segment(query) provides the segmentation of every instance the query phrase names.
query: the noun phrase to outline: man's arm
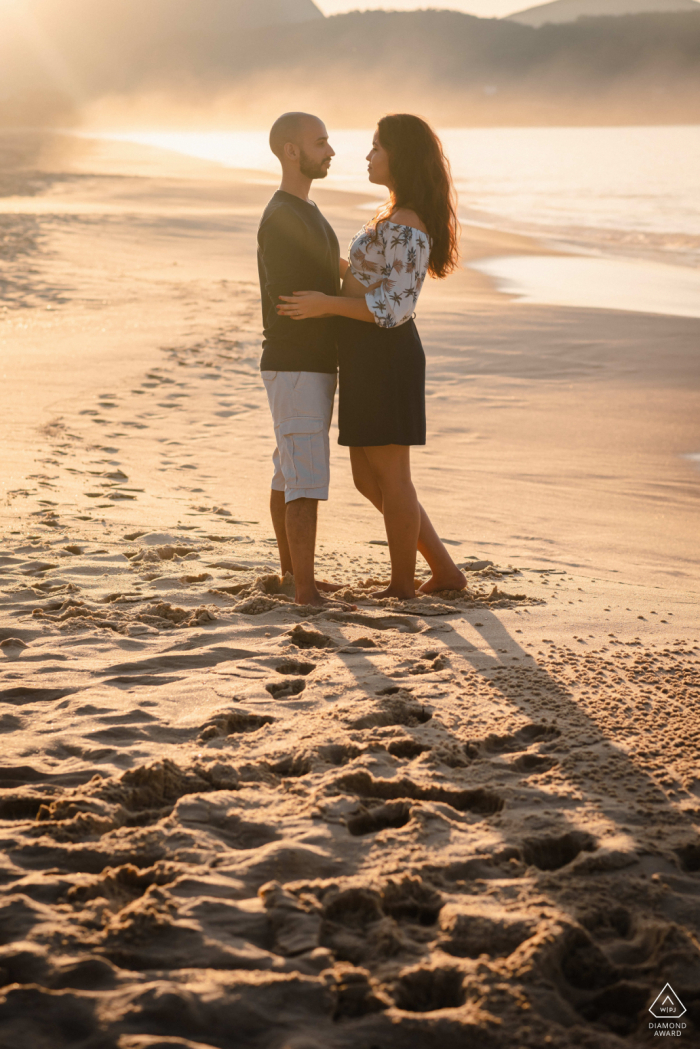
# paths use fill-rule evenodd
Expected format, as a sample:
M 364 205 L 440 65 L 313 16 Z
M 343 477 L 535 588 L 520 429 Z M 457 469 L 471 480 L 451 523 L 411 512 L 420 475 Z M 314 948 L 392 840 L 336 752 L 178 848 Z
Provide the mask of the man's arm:
M 360 298 L 341 296 L 328 296 L 322 292 L 296 292 L 291 296 L 282 296 L 282 301 L 277 307 L 277 311 L 280 316 L 286 317 L 296 322 L 306 319 L 325 317 L 340 316 L 372 323 L 377 323 L 377 317 L 370 311 L 365 297 Z
M 274 306 L 280 303 L 280 295 L 291 295 L 294 291 L 303 290 L 300 284 L 299 271 L 299 257 L 305 245 L 306 231 L 303 223 L 291 208 L 281 205 L 271 212 L 260 227 L 258 234 L 258 243 L 265 279 L 265 290 Z M 282 334 L 291 325 L 289 319 L 278 315 L 274 327 Z

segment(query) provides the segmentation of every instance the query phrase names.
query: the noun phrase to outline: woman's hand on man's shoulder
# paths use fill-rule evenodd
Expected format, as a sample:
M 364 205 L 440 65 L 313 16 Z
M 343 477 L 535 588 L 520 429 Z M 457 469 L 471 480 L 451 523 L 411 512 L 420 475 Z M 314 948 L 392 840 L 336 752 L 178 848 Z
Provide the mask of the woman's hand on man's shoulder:
M 427 228 L 415 211 L 409 208 L 397 208 L 392 214 L 389 220 L 394 224 L 410 226 L 418 229 L 427 234 Z

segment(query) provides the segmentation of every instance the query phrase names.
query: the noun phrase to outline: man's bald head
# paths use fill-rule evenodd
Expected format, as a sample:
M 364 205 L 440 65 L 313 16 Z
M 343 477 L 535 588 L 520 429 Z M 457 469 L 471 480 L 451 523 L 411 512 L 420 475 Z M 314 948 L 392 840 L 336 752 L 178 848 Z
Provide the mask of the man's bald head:
M 313 179 L 326 177 L 331 157 L 335 154 L 328 142 L 328 133 L 322 121 L 314 115 L 302 112 L 288 112 L 279 117 L 272 126 L 269 139 L 271 151 L 277 156 L 285 169 L 289 166 L 296 167 L 306 176 Z
M 311 129 L 311 125 L 322 125 L 320 119 L 310 114 L 302 112 L 289 112 L 280 116 L 272 126 L 269 139 L 271 151 L 281 160 L 283 156 L 284 147 L 289 142 L 299 147 L 304 133 Z

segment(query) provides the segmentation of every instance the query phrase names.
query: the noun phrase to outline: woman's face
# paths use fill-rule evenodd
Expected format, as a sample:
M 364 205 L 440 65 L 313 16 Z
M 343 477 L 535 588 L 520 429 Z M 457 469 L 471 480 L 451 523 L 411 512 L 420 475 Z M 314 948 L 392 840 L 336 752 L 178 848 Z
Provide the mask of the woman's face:
M 372 148 L 367 156 L 368 165 L 369 181 L 374 184 L 383 185 L 390 189 L 392 188 L 392 183 L 389 165 L 389 156 L 387 152 L 381 144 L 379 136 L 379 131 L 377 130 L 374 135 Z

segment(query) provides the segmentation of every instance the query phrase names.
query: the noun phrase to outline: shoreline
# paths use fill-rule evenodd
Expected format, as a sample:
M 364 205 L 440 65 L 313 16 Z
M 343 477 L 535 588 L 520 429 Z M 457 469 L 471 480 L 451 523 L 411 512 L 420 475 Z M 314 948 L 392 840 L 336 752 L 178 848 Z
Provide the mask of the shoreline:
M 0 213 L 4 239 L 0 439 L 5 465 L 0 496 L 0 696 L 5 755 L 0 766 L 0 910 L 3 926 L 0 1038 L 37 1046 L 80 1017 L 82 1037 L 121 1049 L 144 1049 L 152 1040 L 237 1049 L 242 1032 L 255 1047 L 443 1049 L 446 1044 L 616 1049 L 645 1036 L 648 1007 L 668 981 L 687 1007 L 688 1036 L 697 1032 L 700 817 L 696 738 L 700 732 L 697 518 L 700 475 L 688 455 L 698 447 L 698 320 L 520 304 L 471 268 L 425 287 L 417 316 L 427 358 L 428 444 L 412 457 L 417 488 L 457 562 L 467 568 L 469 589 L 404 603 L 367 597 L 389 570 L 382 522 L 352 487 L 346 454 L 332 441 L 332 498 L 319 514 L 318 574 L 344 582 L 357 613 L 296 607 L 279 576 L 267 503 L 273 441 L 259 371 L 259 305 L 253 238 L 269 188 L 236 180 L 228 171 L 151 150 L 78 144 L 73 155 L 30 163 L 33 210 Z M 357 227 L 362 199 L 321 189 L 315 195 L 344 244 Z M 536 241 L 475 230 L 469 251 L 479 252 L 542 251 Z
M 694 220 L 690 199 L 681 219 L 678 199 L 675 213 L 664 206 L 667 224 L 665 230 L 644 222 L 626 226 L 624 207 L 615 226 L 610 226 L 609 213 L 599 214 L 595 211 L 571 212 L 571 192 L 564 183 L 560 188 L 564 195 L 557 225 L 551 225 L 551 211 L 540 196 L 534 210 L 540 215 L 526 220 L 523 215 L 531 212 L 534 201 L 527 202 L 528 190 L 536 192 L 532 182 L 532 157 L 527 155 L 527 129 L 500 129 L 520 133 L 512 146 L 526 149 L 524 183 L 503 185 L 495 198 L 484 184 L 483 163 L 472 170 L 462 169 L 464 158 L 458 159 L 465 148 L 458 135 L 466 129 L 441 128 L 449 153 L 454 152 L 453 173 L 466 205 L 462 210 L 466 222 L 480 224 L 497 230 L 504 229 L 546 241 L 553 239 L 570 251 L 592 252 L 693 267 L 697 267 L 700 247 L 700 228 Z M 181 154 L 218 162 L 233 172 L 244 166 L 264 168 L 263 176 L 275 184 L 276 168 L 268 162 L 270 156 L 265 135 L 260 132 L 244 134 L 242 141 L 234 132 L 216 131 L 194 133 L 173 130 L 157 132 L 112 132 L 125 141 L 140 141 L 168 149 L 177 149 Z M 330 176 L 330 187 L 375 196 L 371 187 L 354 179 L 340 157 Z M 342 130 L 338 131 L 338 153 L 361 155 L 365 132 Z M 512 194 L 525 193 L 524 209 L 515 214 L 499 211 L 497 200 L 506 194 L 507 187 Z M 619 194 L 625 189 L 614 179 L 606 184 L 608 193 Z M 483 151 L 489 148 L 489 142 L 477 137 L 471 148 Z M 680 232 L 684 222 L 694 225 L 695 235 Z M 688 186 L 681 180 L 676 188 L 681 197 Z M 560 127 L 554 130 L 563 134 L 580 129 Z M 671 130 L 697 130 L 693 124 Z M 110 132 L 88 132 L 105 139 Z M 624 179 L 626 167 L 616 173 Z M 496 151 L 500 147 L 497 141 L 490 144 Z M 635 210 L 634 216 L 627 213 L 627 219 L 639 218 Z M 543 129 L 531 128 L 533 136 Z M 615 158 L 619 170 L 621 159 Z M 500 181 L 505 173 L 499 169 Z M 663 176 L 657 171 L 657 182 Z M 669 141 L 665 149 L 673 149 Z
M 473 268 L 491 282 L 493 288 L 520 301 L 544 305 L 617 309 L 633 312 L 651 312 L 666 316 L 697 316 L 695 279 L 686 271 L 697 271 L 697 259 L 687 254 L 694 239 L 688 236 L 685 254 L 682 248 L 683 235 L 595 228 L 571 228 L 570 223 L 559 228 L 514 222 L 505 215 L 487 215 L 471 207 L 461 221 L 463 230 L 462 259 L 465 265 L 482 262 L 492 264 Z M 114 171 L 115 161 L 121 173 L 159 171 L 159 157 L 170 157 L 170 168 L 181 177 L 193 177 L 205 171 L 209 178 L 261 187 L 277 185 L 274 175 L 267 170 L 239 167 L 172 148 L 148 145 L 119 132 L 17 130 L 1 132 L 5 138 L 52 137 L 58 142 L 96 144 L 107 170 Z M 628 275 L 636 264 L 641 280 L 651 287 L 655 275 L 667 288 L 648 311 L 648 288 L 635 292 Z M 323 185 L 316 188 L 336 201 L 370 201 L 373 193 Z M 61 203 L 55 199 L 49 202 L 39 199 L 25 200 L 20 209 L 23 214 L 61 213 Z M 566 260 L 559 271 L 549 268 L 540 273 L 521 261 L 529 256 L 560 257 Z M 0 194 L 0 215 L 21 213 L 17 206 Z M 104 213 L 104 202 L 83 205 L 83 214 Z M 75 214 L 76 202 L 65 202 L 65 214 Z M 195 217 L 209 209 L 190 206 L 188 213 Z M 590 262 L 570 265 L 571 258 L 586 259 Z M 113 204 L 111 213 L 118 215 L 125 209 Z M 614 288 L 616 282 L 625 286 L 617 297 Z M 558 286 L 555 296 L 546 291 L 554 283 Z M 661 242 L 672 238 L 672 246 L 661 247 Z M 240 207 L 230 213 L 250 213 Z M 587 281 L 591 290 L 580 290 Z M 153 159 L 150 165 L 145 159 L 150 154 Z
M 530 304 L 612 310 L 669 317 L 700 318 L 700 271 L 672 265 L 603 255 L 589 256 L 571 251 L 571 255 L 558 254 L 558 262 L 553 266 L 544 252 L 531 252 L 539 256 L 537 263 L 523 255 L 488 256 L 474 263 L 476 268 L 494 281 L 499 290 L 511 294 L 519 301 Z

